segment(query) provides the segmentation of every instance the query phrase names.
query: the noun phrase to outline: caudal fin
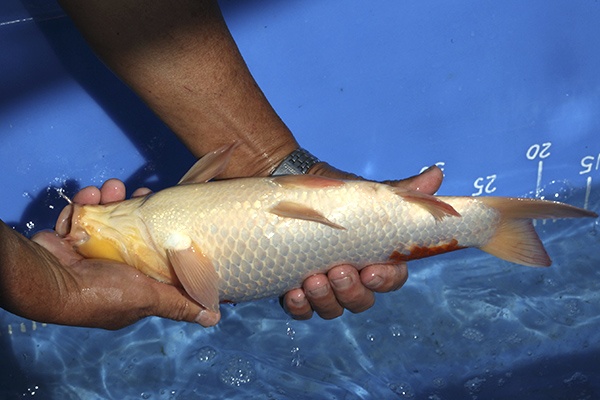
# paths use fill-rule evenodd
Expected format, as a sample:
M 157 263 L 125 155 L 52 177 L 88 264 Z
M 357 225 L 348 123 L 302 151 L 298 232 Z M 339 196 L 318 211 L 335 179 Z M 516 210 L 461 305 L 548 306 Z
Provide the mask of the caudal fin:
M 562 203 L 535 199 L 488 197 L 478 198 L 485 204 L 498 210 L 502 216 L 499 225 L 493 237 L 480 249 L 502 259 L 527 266 L 549 266 L 551 261 L 543 245 L 532 224 L 531 219 L 548 219 L 594 217 L 599 216 L 594 212 Z

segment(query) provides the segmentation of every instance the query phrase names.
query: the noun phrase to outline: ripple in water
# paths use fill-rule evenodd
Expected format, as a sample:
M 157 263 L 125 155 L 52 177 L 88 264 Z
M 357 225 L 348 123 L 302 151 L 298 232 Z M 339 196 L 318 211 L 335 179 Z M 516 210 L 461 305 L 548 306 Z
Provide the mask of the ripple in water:
M 215 349 L 211 346 L 204 346 L 198 350 L 197 357 L 198 360 L 203 363 L 207 363 L 213 360 L 217 355 L 217 350 Z

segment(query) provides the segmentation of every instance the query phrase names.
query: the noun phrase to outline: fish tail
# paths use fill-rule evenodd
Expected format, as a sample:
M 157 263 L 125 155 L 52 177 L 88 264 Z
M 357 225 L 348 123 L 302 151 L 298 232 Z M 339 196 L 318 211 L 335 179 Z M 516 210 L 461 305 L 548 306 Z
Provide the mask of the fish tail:
M 594 212 L 562 203 L 535 199 L 488 197 L 482 197 L 478 199 L 485 204 L 498 210 L 501 216 L 497 229 L 493 237 L 484 245 L 480 249 L 495 256 L 508 261 L 528 266 L 551 266 L 551 260 L 532 224 L 532 219 L 548 219 L 594 217 L 599 216 Z

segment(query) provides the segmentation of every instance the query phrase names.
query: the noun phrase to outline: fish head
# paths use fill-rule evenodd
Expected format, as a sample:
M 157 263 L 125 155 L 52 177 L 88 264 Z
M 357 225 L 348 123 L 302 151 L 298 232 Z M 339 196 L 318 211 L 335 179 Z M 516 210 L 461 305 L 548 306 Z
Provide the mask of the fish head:
M 77 252 L 87 258 L 96 258 L 105 259 L 122 262 L 126 262 L 127 256 L 126 244 L 127 240 L 111 220 L 110 215 L 110 207 L 95 205 L 90 205 L 70 204 L 64 209 L 59 218 L 56 229 L 58 233 L 64 235 L 66 240 L 70 243 Z
M 71 204 L 65 207 L 58 220 L 56 229 L 75 250 L 84 257 L 110 260 L 125 263 L 162 282 L 171 283 L 176 283 L 177 279 L 174 273 L 167 263 L 166 256 L 153 247 L 153 241 L 144 222 L 138 217 L 136 211 L 144 201 L 143 197 L 130 200 L 102 205 L 89 205 Z

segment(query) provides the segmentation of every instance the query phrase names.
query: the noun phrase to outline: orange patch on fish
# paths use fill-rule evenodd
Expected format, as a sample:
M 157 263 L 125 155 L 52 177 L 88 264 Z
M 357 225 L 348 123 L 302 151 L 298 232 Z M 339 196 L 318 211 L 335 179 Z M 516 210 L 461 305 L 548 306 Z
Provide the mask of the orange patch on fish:
M 389 260 L 395 263 L 404 262 L 412 260 L 424 258 L 465 248 L 464 246 L 459 246 L 457 239 L 452 239 L 450 242 L 439 246 L 434 246 L 430 247 L 426 246 L 414 246 L 410 248 L 407 254 L 395 251 L 390 255 Z

